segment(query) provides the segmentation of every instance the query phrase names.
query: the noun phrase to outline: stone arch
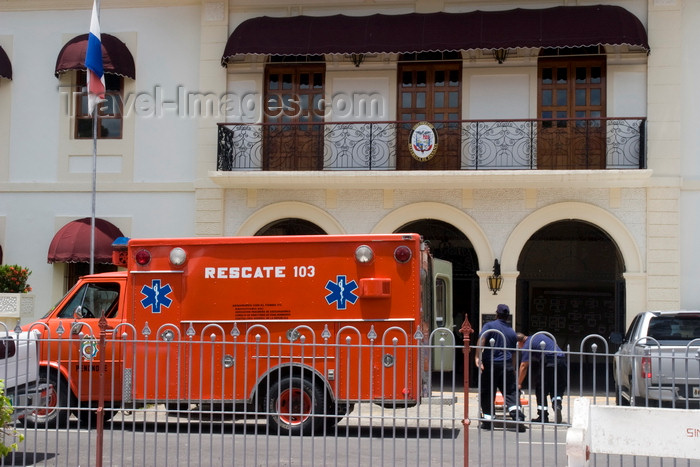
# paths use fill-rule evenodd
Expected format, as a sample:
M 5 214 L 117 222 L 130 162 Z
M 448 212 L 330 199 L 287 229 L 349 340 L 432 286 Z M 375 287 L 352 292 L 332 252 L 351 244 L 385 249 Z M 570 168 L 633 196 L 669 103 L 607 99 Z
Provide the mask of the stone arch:
M 577 202 L 563 202 L 547 206 L 532 213 L 517 225 L 506 241 L 501 257 L 502 273 L 506 279 L 504 286 L 506 298 L 515 304 L 517 295 L 516 288 L 518 274 L 518 262 L 526 244 L 537 231 L 553 223 L 563 221 L 580 221 L 585 222 L 605 233 L 615 245 L 622 263 L 622 275 L 624 282 L 624 295 L 614 300 L 622 300 L 621 307 L 615 311 L 621 313 L 617 325 L 623 330 L 631 321 L 635 313 L 628 313 L 627 310 L 647 310 L 647 279 L 643 260 L 637 243 L 629 230 L 620 220 L 607 210 L 593 205 Z
M 315 206 L 305 203 L 293 201 L 289 201 L 271 204 L 256 211 L 243 222 L 236 235 L 241 236 L 251 236 L 267 225 L 277 220 L 292 217 L 306 220 L 317 225 L 330 235 L 346 233 L 342 226 L 338 221 L 325 211 Z
M 391 212 L 374 226 L 371 233 L 390 233 L 410 222 L 420 219 L 433 219 L 442 221 L 452 225 L 461 231 L 470 241 L 477 255 L 479 263 L 479 269 L 488 269 L 494 260 L 494 254 L 486 234 L 474 219 L 462 211 L 452 206 L 433 202 L 420 202 L 401 207 Z
M 525 245 L 535 232 L 551 223 L 564 220 L 578 220 L 587 222 L 605 231 L 616 244 L 623 259 L 626 273 L 633 274 L 643 272 L 643 261 L 638 247 L 634 238 L 625 225 L 610 212 L 594 205 L 577 202 L 564 202 L 547 206 L 532 213 L 517 225 L 507 240 L 501 256 L 502 271 L 516 271 L 519 257 Z

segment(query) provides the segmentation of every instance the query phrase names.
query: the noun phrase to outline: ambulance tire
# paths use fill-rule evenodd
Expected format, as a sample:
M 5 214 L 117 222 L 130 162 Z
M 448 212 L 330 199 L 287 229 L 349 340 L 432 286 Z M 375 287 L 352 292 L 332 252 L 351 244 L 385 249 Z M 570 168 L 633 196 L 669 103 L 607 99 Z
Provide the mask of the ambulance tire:
M 36 410 L 25 417 L 25 425 L 32 427 L 43 428 L 67 428 L 70 416 L 69 401 L 73 399 L 70 389 L 66 381 L 57 372 L 41 368 L 38 380 L 39 384 L 50 384 L 52 388 L 49 393 L 46 407 Z
M 285 435 L 308 435 L 322 433 L 325 429 L 325 409 L 323 404 L 324 398 L 323 388 L 321 384 L 299 377 L 293 376 L 283 378 L 271 386 L 268 401 L 268 424 L 270 432 Z

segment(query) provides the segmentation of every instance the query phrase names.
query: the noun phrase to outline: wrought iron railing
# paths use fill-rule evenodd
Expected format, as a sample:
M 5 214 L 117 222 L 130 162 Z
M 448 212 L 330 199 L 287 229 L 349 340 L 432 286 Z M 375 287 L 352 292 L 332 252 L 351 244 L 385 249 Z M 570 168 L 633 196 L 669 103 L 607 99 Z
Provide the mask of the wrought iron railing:
M 641 169 L 646 167 L 645 146 L 646 118 L 589 118 L 547 120 L 533 119 L 487 121 L 471 120 L 444 122 L 432 122 L 436 129 L 438 141 L 442 143 L 451 140 L 450 145 L 454 164 L 444 168 L 461 170 L 594 169 Z M 282 170 L 397 170 L 397 161 L 408 154 L 408 133 L 415 122 L 332 122 L 296 124 L 219 123 L 217 171 Z M 421 169 L 413 165 L 411 169 Z

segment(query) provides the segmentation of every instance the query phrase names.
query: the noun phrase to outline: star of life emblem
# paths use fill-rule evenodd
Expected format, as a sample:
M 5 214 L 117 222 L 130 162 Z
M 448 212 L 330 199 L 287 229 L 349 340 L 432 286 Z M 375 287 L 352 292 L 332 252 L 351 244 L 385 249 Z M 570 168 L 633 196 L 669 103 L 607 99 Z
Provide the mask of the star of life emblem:
M 146 297 L 141 300 L 142 307 L 147 308 L 152 307 L 152 313 L 161 313 L 161 306 L 167 308 L 171 305 L 172 301 L 168 296 L 172 291 L 171 285 L 167 284 L 161 286 L 161 279 L 153 279 L 151 286 L 145 285 L 141 288 L 141 293 Z
M 336 310 L 346 310 L 348 302 L 354 304 L 359 297 L 353 291 L 359 287 L 354 279 L 348 283 L 345 275 L 337 275 L 335 283 L 331 280 L 328 281 L 325 287 L 330 293 L 325 297 L 328 304 L 331 305 L 336 302 Z

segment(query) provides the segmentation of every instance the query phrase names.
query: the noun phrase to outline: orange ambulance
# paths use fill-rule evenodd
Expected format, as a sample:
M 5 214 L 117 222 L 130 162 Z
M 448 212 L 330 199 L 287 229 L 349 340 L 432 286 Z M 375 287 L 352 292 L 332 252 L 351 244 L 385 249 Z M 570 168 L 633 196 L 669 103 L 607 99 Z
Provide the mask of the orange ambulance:
M 451 264 L 431 258 L 429 249 L 418 234 L 136 239 L 117 239 L 113 262 L 123 268 L 118 272 L 84 276 L 41 321 L 25 327 L 41 332 L 41 377 L 55 388 L 50 406 L 29 416 L 29 422 L 39 425 L 65 424 L 72 412 L 85 422 L 93 422 L 101 389 L 108 409 L 103 412 L 107 418 L 119 409 L 153 403 L 186 408 L 216 404 L 249 414 L 263 415 L 277 432 L 310 433 L 336 423 L 358 402 L 373 402 L 390 407 L 416 405 L 430 390 L 430 370 L 452 371 L 454 349 Z M 106 344 L 100 345 L 100 331 Z

